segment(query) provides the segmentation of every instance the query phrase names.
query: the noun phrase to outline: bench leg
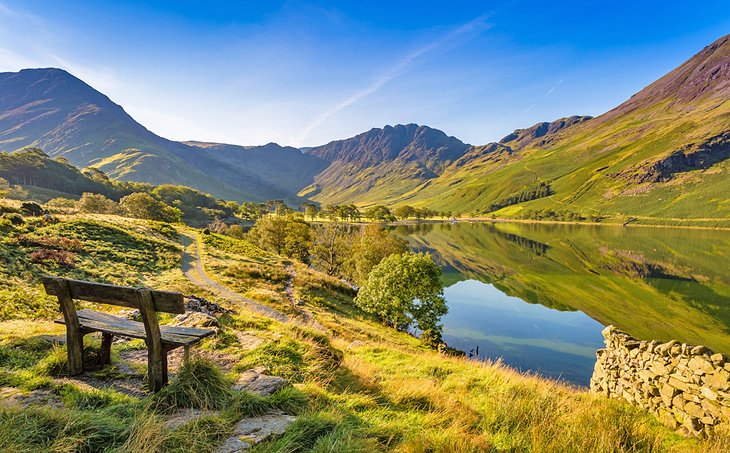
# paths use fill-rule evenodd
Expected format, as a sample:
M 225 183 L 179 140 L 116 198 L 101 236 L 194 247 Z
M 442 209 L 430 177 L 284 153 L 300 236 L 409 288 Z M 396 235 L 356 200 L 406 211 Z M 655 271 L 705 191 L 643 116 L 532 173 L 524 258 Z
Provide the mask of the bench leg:
M 167 382 L 166 376 L 167 372 L 167 354 L 162 348 L 148 347 L 148 376 L 149 386 L 152 391 L 155 392 L 159 391 Z
M 190 347 L 189 345 L 185 345 L 184 348 L 183 359 L 184 363 L 188 362 L 188 361 L 190 357 Z
M 113 340 L 113 335 L 109 333 L 102 333 L 102 338 L 100 351 L 99 356 L 99 365 L 103 366 L 111 363 L 111 351 L 110 351 Z
M 70 376 L 74 376 L 82 374 L 84 370 L 83 349 L 83 333 L 79 330 L 71 328 L 67 328 L 67 341 L 68 363 L 68 371 Z
M 168 352 L 170 351 L 165 348 L 163 348 L 162 359 L 162 380 L 164 386 L 168 383 Z

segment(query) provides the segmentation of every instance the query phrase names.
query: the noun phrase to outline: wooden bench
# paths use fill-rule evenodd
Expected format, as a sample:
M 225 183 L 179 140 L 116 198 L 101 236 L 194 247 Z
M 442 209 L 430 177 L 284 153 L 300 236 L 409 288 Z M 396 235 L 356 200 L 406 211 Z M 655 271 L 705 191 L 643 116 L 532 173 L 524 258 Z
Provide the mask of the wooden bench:
M 69 374 L 73 376 L 84 372 L 83 354 L 83 335 L 94 332 L 101 332 L 102 336 L 100 359 L 102 365 L 110 363 L 110 349 L 114 336 L 144 339 L 148 350 L 148 376 L 149 386 L 152 391 L 159 391 L 167 382 L 167 353 L 177 347 L 184 347 L 186 359 L 190 346 L 215 333 L 214 330 L 185 327 L 159 325 L 156 313 L 160 312 L 181 314 L 185 313 L 183 297 L 180 293 L 110 285 L 52 277 L 43 277 L 42 281 L 47 294 L 57 296 L 64 318 L 55 321 L 66 326 Z M 73 299 L 138 309 L 143 322 L 138 322 L 121 317 L 86 309 L 77 311 L 73 303 Z

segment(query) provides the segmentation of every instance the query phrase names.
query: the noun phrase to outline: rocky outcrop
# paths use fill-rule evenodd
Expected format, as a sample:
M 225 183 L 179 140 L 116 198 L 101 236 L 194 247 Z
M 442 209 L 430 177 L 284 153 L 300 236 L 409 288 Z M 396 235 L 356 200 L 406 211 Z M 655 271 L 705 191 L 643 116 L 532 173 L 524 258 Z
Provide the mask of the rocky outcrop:
M 550 138 L 559 132 L 565 129 L 592 119 L 590 116 L 572 116 L 558 119 L 552 122 L 541 122 L 525 129 L 518 129 L 500 140 L 499 144 L 510 146 L 513 149 L 521 149 L 527 147 L 528 145 L 543 146 L 550 143 Z
M 717 425 L 730 423 L 730 362 L 725 354 L 714 353 L 704 346 L 693 346 L 673 341 L 667 343 L 640 341 L 609 325 L 603 332 L 606 348 L 597 350 L 597 359 L 590 385 L 591 391 L 603 394 L 611 398 L 620 399 L 643 408 L 656 415 L 662 422 L 684 434 L 698 436 L 710 434 Z
M 668 181 L 676 174 L 696 170 L 705 170 L 720 162 L 730 159 L 730 131 L 709 138 L 698 144 L 688 145 L 654 161 L 641 163 L 622 172 L 617 176 L 626 178 L 635 183 L 656 182 Z

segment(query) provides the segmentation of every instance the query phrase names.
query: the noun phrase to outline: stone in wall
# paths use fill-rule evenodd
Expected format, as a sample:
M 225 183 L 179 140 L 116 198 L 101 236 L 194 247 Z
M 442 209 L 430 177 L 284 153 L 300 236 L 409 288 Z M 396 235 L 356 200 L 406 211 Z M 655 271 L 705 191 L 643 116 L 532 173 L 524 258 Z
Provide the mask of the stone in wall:
M 665 343 L 638 340 L 612 326 L 608 326 L 602 331 L 607 348 L 597 350 L 597 358 L 590 384 L 591 391 L 603 394 L 611 398 L 621 399 L 645 409 L 654 414 L 666 425 L 686 435 L 701 436 L 710 434 L 720 424 L 730 424 L 730 361 L 726 355 L 713 352 L 706 347 L 683 344 L 675 340 Z

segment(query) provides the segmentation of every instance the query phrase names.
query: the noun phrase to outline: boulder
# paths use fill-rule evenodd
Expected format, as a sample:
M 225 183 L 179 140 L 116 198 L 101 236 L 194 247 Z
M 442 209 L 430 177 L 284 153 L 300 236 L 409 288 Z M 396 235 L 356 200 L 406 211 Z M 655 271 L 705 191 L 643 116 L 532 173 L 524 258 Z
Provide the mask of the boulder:
M 269 395 L 288 385 L 288 381 L 281 377 L 266 375 L 263 367 L 258 367 L 243 372 L 233 386 L 233 390 L 253 392 L 263 396 Z
M 213 316 L 199 312 L 188 312 L 178 315 L 177 315 L 171 325 L 178 326 L 202 328 L 220 327 L 220 322 Z

